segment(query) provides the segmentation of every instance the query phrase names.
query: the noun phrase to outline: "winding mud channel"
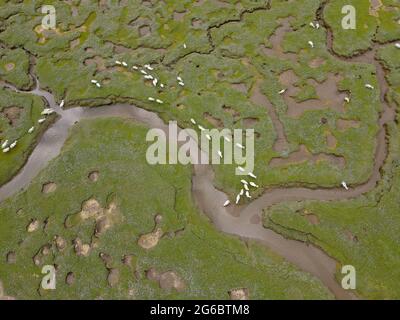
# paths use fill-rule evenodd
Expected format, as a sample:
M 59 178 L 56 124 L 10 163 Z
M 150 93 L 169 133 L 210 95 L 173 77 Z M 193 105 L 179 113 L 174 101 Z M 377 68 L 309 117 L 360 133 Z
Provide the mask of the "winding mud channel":
M 335 278 L 337 262 L 317 247 L 298 241 L 286 239 L 274 231 L 264 228 L 262 224 L 262 215 L 264 209 L 283 201 L 318 200 L 337 200 L 354 198 L 373 189 L 381 177 L 380 170 L 387 156 L 387 149 L 385 124 L 395 119 L 395 111 L 386 103 L 385 96 L 388 89 L 383 68 L 375 59 L 376 46 L 373 50 L 354 58 L 346 59 L 352 62 L 363 62 L 375 65 L 381 92 L 381 102 L 384 110 L 379 121 L 380 129 L 378 136 L 374 169 L 370 179 L 365 183 L 346 191 L 340 188 L 328 189 L 286 188 L 274 188 L 265 191 L 263 195 L 247 205 L 224 208 L 222 204 L 228 199 L 227 195 L 213 186 L 214 173 L 211 165 L 194 165 L 194 174 L 192 180 L 192 191 L 194 200 L 201 211 L 206 214 L 220 231 L 246 239 L 258 240 L 276 253 L 303 270 L 315 276 L 339 299 L 357 299 L 353 293 L 343 290 Z M 53 159 L 59 155 L 69 133 L 69 129 L 77 122 L 83 119 L 103 117 L 117 117 L 130 118 L 151 128 L 158 128 L 165 131 L 169 128 L 159 117 L 156 113 L 150 112 L 128 104 L 118 104 L 94 108 L 88 108 L 76 107 L 65 110 L 58 107 L 52 94 L 40 89 L 39 81 L 36 81 L 36 88 L 29 93 L 45 98 L 50 107 L 58 113 L 59 118 L 44 134 L 23 168 L 12 180 L 0 188 L 0 202 L 28 187 L 30 183 L 37 175 Z M 328 32 L 328 44 L 331 49 L 331 36 Z M 11 89 L 17 91 L 13 86 L 7 85 Z

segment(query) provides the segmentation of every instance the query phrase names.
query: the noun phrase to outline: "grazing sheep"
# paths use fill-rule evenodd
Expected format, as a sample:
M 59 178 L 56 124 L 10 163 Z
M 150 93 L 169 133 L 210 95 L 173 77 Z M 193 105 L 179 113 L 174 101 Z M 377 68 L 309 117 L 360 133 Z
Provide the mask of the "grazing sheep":
M 241 196 L 239 193 L 236 198 L 236 204 L 238 204 L 240 200 Z
M 8 144 L 9 141 L 7 139 L 1 146 L 2 149 L 6 148 Z
M 257 176 L 255 175 L 251 172 L 247 174 L 249 175 L 249 176 L 255 179 L 257 179 Z

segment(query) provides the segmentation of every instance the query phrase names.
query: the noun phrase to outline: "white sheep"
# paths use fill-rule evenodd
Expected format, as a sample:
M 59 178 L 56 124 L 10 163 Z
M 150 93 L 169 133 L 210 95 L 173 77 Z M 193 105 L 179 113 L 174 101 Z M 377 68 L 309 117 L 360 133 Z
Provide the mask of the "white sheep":
M 249 175 L 249 176 L 255 179 L 257 179 L 257 176 L 255 175 L 251 172 L 247 174 Z
M 6 148 L 8 144 L 9 141 L 7 139 L 1 146 L 2 149 Z
M 230 200 L 226 200 L 223 206 L 226 207 L 229 205 L 230 205 Z
M 241 196 L 239 193 L 236 198 L 236 204 L 238 204 L 240 200 Z

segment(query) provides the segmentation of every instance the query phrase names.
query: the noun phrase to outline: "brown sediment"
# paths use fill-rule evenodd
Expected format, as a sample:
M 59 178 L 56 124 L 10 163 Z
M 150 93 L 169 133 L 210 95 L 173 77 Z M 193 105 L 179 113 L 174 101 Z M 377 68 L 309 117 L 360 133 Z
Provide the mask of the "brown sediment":
M 80 44 L 80 39 L 78 38 L 76 39 L 75 39 L 71 41 L 70 42 L 70 49 L 73 49 L 79 46 Z
M 244 118 L 243 121 L 243 126 L 246 128 L 253 128 L 258 122 L 259 124 L 259 119 L 257 118 L 251 117 L 247 117 L 249 118 Z
M 115 268 L 111 268 L 113 269 L 109 269 L 109 272 L 107 278 L 108 285 L 111 287 L 114 287 L 118 284 L 120 276 L 119 270 Z
M 151 34 L 151 27 L 148 25 L 143 25 L 139 27 L 138 32 L 139 30 L 139 34 L 142 38 L 143 37 Z
M 378 12 L 382 6 L 382 4 L 381 0 L 370 0 L 369 14 L 373 16 L 377 17 L 379 16 Z
M 11 71 L 15 68 L 15 64 L 13 63 L 7 63 L 5 66 L 6 71 L 10 72 Z
M 37 231 L 40 225 L 40 222 L 36 219 L 34 219 L 32 220 L 31 221 L 27 227 L 27 232 L 31 233 L 36 231 L 36 229 Z
M 327 145 L 329 149 L 336 149 L 337 145 L 337 140 L 335 136 L 330 132 L 328 132 L 326 133 Z
M 176 272 L 172 271 L 167 271 L 169 272 L 162 273 L 159 278 L 159 282 L 160 288 L 164 290 L 169 291 L 173 289 L 179 292 L 183 291 L 185 288 L 185 284 L 183 280 L 178 276 Z
M 238 121 L 236 120 L 240 117 L 240 113 L 232 107 L 226 106 L 224 105 L 222 108 L 223 110 L 232 116 L 234 121 Z
M 249 290 L 246 288 L 237 288 L 239 289 L 234 289 L 229 292 L 230 299 L 233 300 L 249 300 Z
M 343 131 L 347 130 L 351 128 L 359 128 L 361 124 L 360 121 L 352 120 L 338 119 L 336 123 L 336 126 L 339 131 Z
M 139 239 L 138 240 L 138 245 L 144 249 L 149 250 L 153 248 L 157 245 L 163 234 L 162 228 L 156 227 L 153 232 L 151 232 L 147 234 L 141 235 Z
M 233 83 L 235 84 L 231 84 L 231 87 L 236 90 L 242 93 L 246 94 L 248 93 L 248 89 L 246 84 L 244 83 Z
M 278 152 L 281 152 L 288 149 L 288 143 L 284 132 L 284 128 L 276 112 L 275 107 L 271 104 L 267 98 L 261 91 L 260 87 L 263 83 L 263 79 L 259 79 L 253 86 L 250 99 L 254 104 L 260 105 L 266 108 L 269 116 L 273 124 L 275 131 L 277 135 L 277 138 L 274 144 L 273 149 Z
M 180 21 L 179 22 L 183 21 L 185 16 L 187 13 L 187 11 L 180 12 L 174 11 L 173 15 L 173 19 L 176 21 Z
M 89 180 L 93 182 L 97 182 L 97 181 L 99 178 L 99 171 L 93 171 L 91 172 L 90 172 L 88 176 Z
M 4 108 L 3 109 L 1 112 L 8 121 L 11 126 L 14 127 L 17 125 L 20 118 L 21 113 L 23 109 L 22 107 L 13 106 Z
M 317 216 L 313 214 L 308 213 L 303 215 L 307 220 L 309 222 L 313 225 L 318 225 L 320 222 L 318 216 Z
M 271 44 L 272 48 L 269 48 L 263 45 L 260 48 L 263 53 L 268 56 L 274 56 L 284 60 L 287 59 L 293 62 L 293 63 L 297 63 L 297 54 L 291 53 L 285 53 L 281 46 L 283 39 L 286 33 L 289 33 L 293 31 L 290 25 L 290 18 L 287 18 L 278 20 L 279 25 L 276 29 L 274 33 L 268 41 Z
M 57 188 L 57 187 L 56 183 L 52 182 L 48 182 L 48 183 L 43 184 L 42 189 L 42 193 L 46 194 L 54 192 Z
M 288 109 L 287 113 L 289 117 L 298 118 L 306 111 L 311 110 L 320 110 L 329 109 L 334 110 L 340 113 L 345 113 L 344 103 L 345 93 L 337 90 L 337 83 L 342 79 L 339 75 L 329 74 L 325 82 L 319 83 L 312 79 L 308 79 L 308 83 L 314 87 L 317 93 L 318 99 L 311 99 L 301 102 L 296 102 L 293 96 L 297 95 L 299 89 L 293 87 L 293 83 L 289 83 L 289 87 L 287 88 L 287 92 L 284 96 Z
M 299 164 L 310 161 L 310 162 L 317 163 L 321 161 L 326 161 L 333 165 L 337 166 L 342 169 L 344 168 L 346 163 L 344 158 L 333 155 L 323 153 L 317 154 L 311 154 L 305 145 L 300 145 L 300 150 L 293 152 L 286 158 L 272 158 L 269 164 L 270 167 L 274 167 L 287 166 L 295 164 Z
M 323 58 L 317 57 L 319 58 L 316 58 L 310 61 L 309 66 L 309 67 L 314 69 L 319 67 L 325 64 L 326 62 Z
M 206 120 L 216 128 L 224 128 L 224 124 L 222 120 L 215 117 L 210 114 L 211 113 L 205 112 L 203 115 Z
M 105 71 L 107 68 L 105 64 L 105 60 L 102 57 L 98 56 L 94 56 L 96 57 L 86 59 L 84 62 L 84 64 L 88 66 L 93 65 L 95 65 L 98 72 Z
M 73 272 L 69 272 L 67 275 L 65 280 L 66 284 L 70 286 L 71 285 L 75 282 L 75 276 Z
M 191 22 L 192 26 L 195 28 L 199 28 L 201 27 L 203 23 L 201 19 L 199 19 L 193 18 Z

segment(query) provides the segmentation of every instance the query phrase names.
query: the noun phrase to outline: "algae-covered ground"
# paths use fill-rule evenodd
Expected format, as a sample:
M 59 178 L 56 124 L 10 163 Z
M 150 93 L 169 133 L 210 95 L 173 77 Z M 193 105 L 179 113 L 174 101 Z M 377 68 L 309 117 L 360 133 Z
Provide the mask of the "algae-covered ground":
M 0 186 L 12 179 L 22 168 L 48 126 L 58 119 L 54 115 L 39 124 L 46 101 L 28 90 L 33 90 L 37 82 L 67 108 L 101 106 L 123 102 L 156 112 L 164 121 L 176 120 L 181 128 L 238 128 L 255 130 L 255 170 L 258 186 L 251 201 L 243 197 L 240 204 L 245 206 L 269 188 L 302 187 L 321 190 L 340 188 L 344 180 L 352 190 L 363 186 L 380 171 L 382 175 L 378 185 L 349 200 L 284 202 L 265 209 L 264 226 L 284 235 L 319 246 L 338 262 L 338 283 L 340 265 L 351 264 L 357 268 L 357 295 L 362 298 L 400 298 L 398 236 L 400 204 L 396 198 L 400 174 L 397 169 L 399 128 L 394 119 L 379 122 L 382 115 L 397 112 L 400 102 L 400 49 L 394 45 L 400 42 L 400 6 L 397 0 L 204 0 L 10 1 L 0 0 L 0 144 L 18 142 L 9 152 L 0 152 Z M 258 243 L 221 234 L 195 205 L 192 193 L 192 168 L 188 166 L 150 166 L 145 162 L 147 128 L 128 120 L 114 119 L 83 120 L 74 126 L 60 155 L 23 191 L 0 203 L 0 278 L 8 295 L 18 298 L 172 298 L 206 298 L 225 299 L 236 295 L 254 299 L 298 299 L 333 298 L 331 294 L 318 279 L 290 264 Z M 215 186 L 226 193 L 232 202 L 243 186 L 232 165 L 214 165 Z M 45 264 L 57 265 L 57 291 L 40 290 L 41 268 Z M 42 5 L 54 5 L 56 12 L 56 28 L 48 31 L 42 27 Z M 356 30 L 344 30 L 341 23 L 345 4 L 356 9 Z M 387 142 L 390 147 L 383 169 L 376 168 L 380 147 Z M 158 79 L 157 85 L 144 77 L 140 70 Z M 386 129 L 386 141 L 378 134 Z M 163 103 L 152 102 L 149 97 L 160 99 Z M 100 89 L 91 81 L 99 81 Z
M 191 168 L 182 166 L 163 166 L 153 167 L 146 163 L 144 155 L 148 146 L 144 142 L 147 129 L 129 120 L 111 119 L 85 120 L 74 128 L 61 156 L 50 164 L 35 180 L 27 191 L 6 201 L 0 208 L 1 223 L 0 252 L 1 257 L 0 272 L 6 293 L 17 298 L 118 299 L 178 298 L 193 299 L 228 299 L 230 291 L 239 288 L 247 288 L 250 299 L 315 299 L 332 297 L 319 281 L 293 267 L 258 244 L 251 242 L 245 243 L 235 238 L 220 234 L 193 206 L 191 194 Z M 46 291 L 40 289 L 42 265 L 57 265 L 57 289 Z M 167 272 L 173 272 L 178 279 L 178 285 L 157 279 Z M 140 236 L 150 234 L 154 231 L 153 238 L 140 240 Z M 76 215 L 83 210 L 88 211 L 85 216 Z M 13 260 L 6 264 L 4 259 L 11 256 Z M 89 252 L 85 251 L 85 244 L 90 244 Z

